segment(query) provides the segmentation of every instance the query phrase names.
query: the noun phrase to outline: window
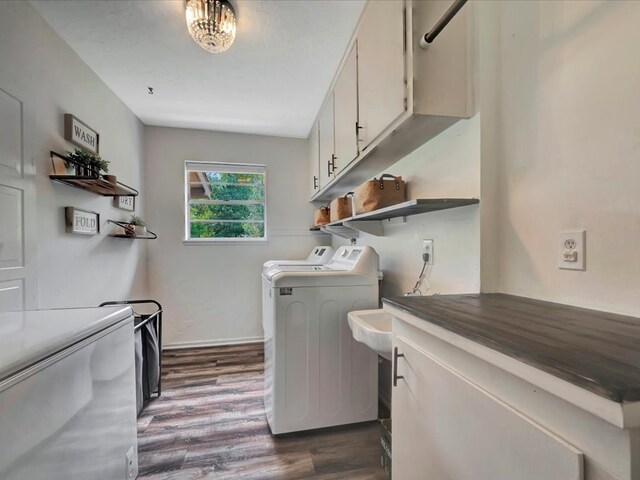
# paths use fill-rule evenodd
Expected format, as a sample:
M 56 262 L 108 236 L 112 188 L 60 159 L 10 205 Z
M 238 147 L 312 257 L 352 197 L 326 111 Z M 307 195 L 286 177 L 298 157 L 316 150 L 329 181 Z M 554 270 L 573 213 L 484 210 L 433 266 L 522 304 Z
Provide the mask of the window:
M 185 192 L 186 206 L 185 239 L 195 241 L 266 240 L 266 203 L 265 199 L 266 167 L 261 165 L 196 162 L 186 161 L 185 166 Z

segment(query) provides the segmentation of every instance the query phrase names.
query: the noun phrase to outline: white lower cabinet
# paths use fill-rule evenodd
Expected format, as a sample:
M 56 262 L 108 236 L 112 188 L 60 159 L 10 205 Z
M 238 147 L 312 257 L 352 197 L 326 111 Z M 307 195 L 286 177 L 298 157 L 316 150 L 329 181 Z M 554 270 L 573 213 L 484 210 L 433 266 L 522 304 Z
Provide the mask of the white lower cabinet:
M 576 480 L 583 479 L 583 457 L 581 452 L 449 368 L 407 339 L 395 338 L 395 346 L 403 357 L 398 358 L 397 373 L 404 378 L 398 380 L 392 397 L 393 439 L 393 478 L 400 480 L 436 479 L 441 480 Z

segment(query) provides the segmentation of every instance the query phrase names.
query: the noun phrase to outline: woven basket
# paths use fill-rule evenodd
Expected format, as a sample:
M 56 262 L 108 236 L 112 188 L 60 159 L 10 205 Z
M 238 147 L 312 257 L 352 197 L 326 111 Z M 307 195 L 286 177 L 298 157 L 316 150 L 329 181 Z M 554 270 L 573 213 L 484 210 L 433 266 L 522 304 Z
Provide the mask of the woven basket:
M 364 213 L 376 210 L 400 203 L 404 202 L 406 198 L 405 189 L 405 183 L 400 176 L 395 176 L 387 174 L 383 174 L 379 179 L 375 178 L 365 182 L 355 189 L 355 206 L 356 214 Z
M 330 218 L 331 222 L 334 222 L 353 216 L 353 198 L 354 192 L 350 192 L 345 195 L 337 198 L 332 201 L 330 205 Z

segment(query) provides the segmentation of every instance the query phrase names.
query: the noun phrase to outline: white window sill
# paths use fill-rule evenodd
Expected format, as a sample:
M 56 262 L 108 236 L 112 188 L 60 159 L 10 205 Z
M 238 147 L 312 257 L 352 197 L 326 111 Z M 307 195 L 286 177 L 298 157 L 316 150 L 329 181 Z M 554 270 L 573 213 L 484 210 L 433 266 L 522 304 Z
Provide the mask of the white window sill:
M 236 244 L 247 244 L 247 245 L 259 243 L 268 243 L 268 238 L 231 238 L 227 239 L 223 238 L 217 239 L 195 239 L 183 240 L 183 244 L 189 246 L 215 245 Z

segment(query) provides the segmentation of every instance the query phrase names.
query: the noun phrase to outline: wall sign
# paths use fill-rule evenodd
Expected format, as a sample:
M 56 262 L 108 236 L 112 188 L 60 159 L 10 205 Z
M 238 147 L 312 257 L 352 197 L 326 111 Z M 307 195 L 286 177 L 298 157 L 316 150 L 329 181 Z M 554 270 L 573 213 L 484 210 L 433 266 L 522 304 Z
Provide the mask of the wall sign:
M 95 235 L 99 234 L 100 228 L 99 213 L 87 211 L 71 207 L 65 207 L 65 214 L 66 232 L 71 233 L 87 235 Z
M 114 206 L 120 209 L 132 212 L 136 211 L 135 210 L 135 196 L 114 196 Z
M 75 145 L 94 154 L 99 154 L 99 133 L 71 114 L 68 113 L 64 115 L 65 133 L 65 139 Z

